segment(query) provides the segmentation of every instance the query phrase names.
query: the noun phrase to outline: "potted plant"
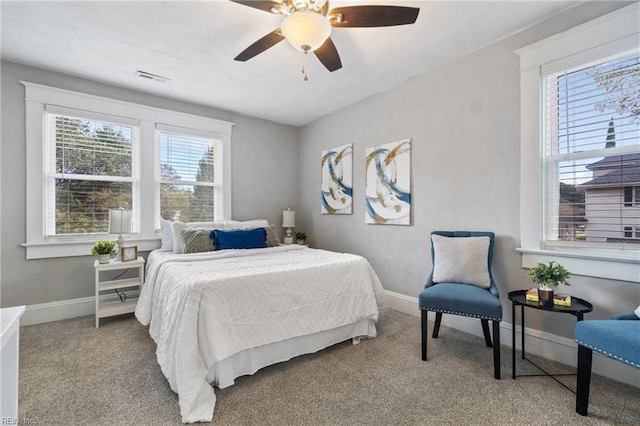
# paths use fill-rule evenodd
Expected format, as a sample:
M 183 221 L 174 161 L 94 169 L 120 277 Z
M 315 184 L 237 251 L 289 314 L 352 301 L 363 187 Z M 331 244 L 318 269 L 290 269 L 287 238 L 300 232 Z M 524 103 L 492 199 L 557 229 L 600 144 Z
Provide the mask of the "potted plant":
M 114 241 L 104 240 L 100 240 L 94 244 L 91 250 L 91 255 L 97 255 L 100 264 L 104 264 L 109 263 L 111 257 L 116 254 L 115 247 L 116 243 Z
M 307 237 L 306 233 L 301 231 L 297 231 L 299 232 L 295 232 L 295 234 L 296 242 L 299 244 L 305 244 Z
M 552 261 L 545 263 L 539 263 L 534 267 L 530 269 L 527 275 L 531 279 L 533 283 L 538 285 L 538 296 L 540 305 L 547 306 L 553 306 L 554 289 L 560 284 L 570 286 L 569 280 L 570 274 L 562 265 Z

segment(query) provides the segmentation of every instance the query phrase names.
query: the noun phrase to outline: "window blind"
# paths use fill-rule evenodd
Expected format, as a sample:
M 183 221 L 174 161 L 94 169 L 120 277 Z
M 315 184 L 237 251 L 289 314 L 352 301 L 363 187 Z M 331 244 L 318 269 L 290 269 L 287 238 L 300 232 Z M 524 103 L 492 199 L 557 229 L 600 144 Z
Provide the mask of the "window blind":
M 121 207 L 133 210 L 134 203 L 135 181 L 137 164 L 134 160 L 134 142 L 136 138 L 136 127 L 127 124 L 58 113 L 51 107 L 46 114 L 47 130 L 45 140 L 48 149 L 46 205 L 46 235 L 108 233 L 109 209 Z M 134 233 L 136 228 L 134 219 Z
M 220 155 L 219 150 L 220 141 L 213 136 L 209 137 L 203 135 L 174 131 L 159 126 L 160 154 L 160 212 L 162 217 L 169 220 L 180 220 L 184 222 L 205 221 L 213 221 L 216 216 L 217 199 L 220 191 L 217 175 L 219 171 L 215 164 Z
M 640 56 L 635 50 L 618 57 L 549 74 L 544 77 L 543 146 L 545 190 L 544 222 L 545 243 L 562 242 L 579 245 L 590 244 L 640 244 L 640 235 L 628 231 L 640 226 L 640 192 Z

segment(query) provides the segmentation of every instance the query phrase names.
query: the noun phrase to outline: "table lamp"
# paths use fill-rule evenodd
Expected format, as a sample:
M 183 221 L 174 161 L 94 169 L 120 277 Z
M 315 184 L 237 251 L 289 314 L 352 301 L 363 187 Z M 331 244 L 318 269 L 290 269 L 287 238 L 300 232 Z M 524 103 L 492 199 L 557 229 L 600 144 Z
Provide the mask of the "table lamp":
M 292 230 L 290 229 L 295 227 L 295 211 L 288 209 L 283 211 L 283 220 L 282 224 L 283 228 L 287 228 L 286 233 L 284 239 L 284 244 L 292 244 L 293 242 Z
M 120 260 L 120 248 L 124 245 L 125 241 L 122 234 L 128 234 L 132 232 L 131 220 L 133 211 L 120 208 L 118 209 L 109 209 L 109 234 L 118 234 L 119 236 L 116 242 L 118 245 L 116 260 Z

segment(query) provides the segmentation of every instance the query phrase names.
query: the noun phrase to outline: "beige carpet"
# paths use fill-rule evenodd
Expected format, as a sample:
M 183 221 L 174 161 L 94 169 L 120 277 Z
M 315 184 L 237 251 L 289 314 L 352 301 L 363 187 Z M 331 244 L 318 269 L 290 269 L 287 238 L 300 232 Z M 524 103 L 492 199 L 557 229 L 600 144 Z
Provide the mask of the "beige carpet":
M 266 368 L 253 375 L 237 379 L 235 385 L 223 390 L 216 389 L 217 397 L 213 425 L 352 425 L 361 424 L 394 425 L 427 424 L 511 425 L 542 424 L 640 425 L 640 389 L 594 375 L 592 379 L 589 417 L 583 417 L 574 412 L 575 395 L 549 378 L 541 377 L 511 379 L 511 348 L 502 347 L 502 381 L 493 378 L 491 349 L 486 347 L 482 338 L 443 327 L 438 340 L 429 339 L 429 362 L 420 361 L 420 319 L 391 310 L 379 321 L 379 338 L 362 341 L 358 346 L 345 342 L 319 352 Z M 130 315 L 103 320 L 100 328 L 95 330 L 93 316 L 21 328 L 20 349 L 20 417 L 23 423 L 66 425 L 156 425 L 181 423 L 177 397 L 170 389 L 155 359 L 155 346 L 146 329 Z M 536 359 L 554 372 L 572 372 L 559 364 Z M 521 361 L 518 365 L 520 373 L 535 373 Z M 575 377 L 569 376 L 564 379 L 569 388 L 575 389 Z

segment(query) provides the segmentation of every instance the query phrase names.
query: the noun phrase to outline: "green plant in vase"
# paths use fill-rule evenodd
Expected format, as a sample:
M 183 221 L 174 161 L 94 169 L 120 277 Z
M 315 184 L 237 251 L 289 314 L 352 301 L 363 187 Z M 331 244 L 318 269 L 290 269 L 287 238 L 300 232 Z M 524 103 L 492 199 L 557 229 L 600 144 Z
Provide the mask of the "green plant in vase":
M 537 284 L 540 304 L 546 306 L 553 305 L 553 294 L 556 287 L 561 284 L 568 286 L 570 286 L 569 279 L 571 275 L 569 271 L 560 264 L 553 261 L 546 263 L 540 262 L 535 267 L 531 268 L 527 274 L 534 284 Z
M 301 231 L 297 231 L 299 232 L 295 232 L 295 234 L 296 242 L 299 244 L 305 244 L 307 237 L 306 233 Z
M 91 254 L 98 256 L 99 263 L 103 264 L 105 263 L 109 263 L 111 257 L 116 254 L 115 248 L 116 244 L 114 241 L 104 240 L 100 240 L 93 245 L 91 249 Z

